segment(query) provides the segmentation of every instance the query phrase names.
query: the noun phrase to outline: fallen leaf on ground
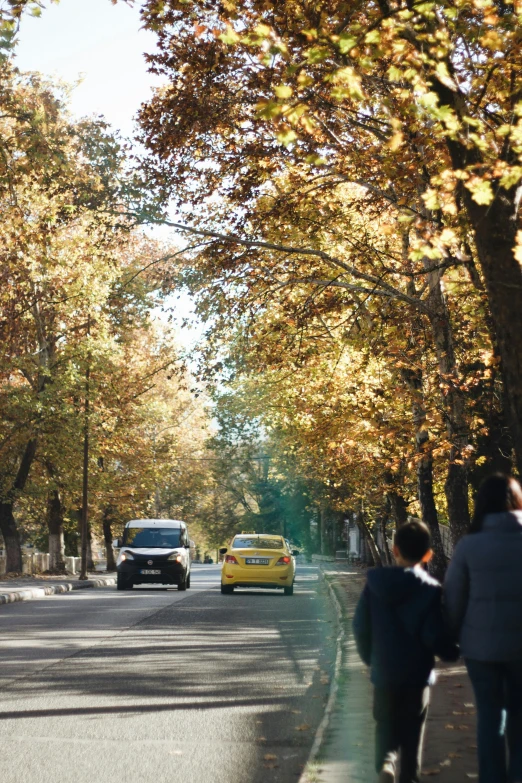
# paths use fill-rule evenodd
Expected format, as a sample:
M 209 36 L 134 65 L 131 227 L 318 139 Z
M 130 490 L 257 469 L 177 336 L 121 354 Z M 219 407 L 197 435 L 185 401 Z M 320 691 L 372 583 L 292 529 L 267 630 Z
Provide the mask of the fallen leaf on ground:
M 306 731 L 310 729 L 310 725 L 306 724 L 302 724 L 295 729 L 298 731 Z
M 440 774 L 441 769 L 435 768 L 433 769 L 423 771 L 422 775 L 425 776 L 434 776 Z
M 275 760 L 279 757 L 277 755 L 271 754 L 269 753 L 264 755 L 264 760 L 269 761 Z
M 462 758 L 462 755 L 458 753 L 454 752 L 447 753 L 449 758 Z

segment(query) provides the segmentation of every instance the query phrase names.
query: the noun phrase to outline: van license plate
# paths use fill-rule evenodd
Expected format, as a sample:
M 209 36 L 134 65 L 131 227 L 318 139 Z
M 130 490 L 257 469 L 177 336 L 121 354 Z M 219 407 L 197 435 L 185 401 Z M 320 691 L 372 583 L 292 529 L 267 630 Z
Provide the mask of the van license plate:
M 161 570 L 154 570 L 142 569 L 140 573 L 144 575 L 154 575 L 161 574 Z
M 245 561 L 246 564 L 264 565 L 268 565 L 269 563 L 269 559 L 259 558 L 246 558 Z

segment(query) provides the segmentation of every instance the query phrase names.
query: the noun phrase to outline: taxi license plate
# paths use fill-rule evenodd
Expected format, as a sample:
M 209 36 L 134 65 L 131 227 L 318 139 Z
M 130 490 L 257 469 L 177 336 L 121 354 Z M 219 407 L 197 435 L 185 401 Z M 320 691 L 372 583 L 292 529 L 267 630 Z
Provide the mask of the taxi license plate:
M 146 569 L 142 569 L 141 572 L 141 574 L 146 575 L 154 575 L 161 574 L 161 570 L 154 570 Z
M 245 562 L 248 566 L 249 564 L 256 565 L 268 565 L 269 563 L 269 559 L 261 558 L 247 558 L 246 557 Z

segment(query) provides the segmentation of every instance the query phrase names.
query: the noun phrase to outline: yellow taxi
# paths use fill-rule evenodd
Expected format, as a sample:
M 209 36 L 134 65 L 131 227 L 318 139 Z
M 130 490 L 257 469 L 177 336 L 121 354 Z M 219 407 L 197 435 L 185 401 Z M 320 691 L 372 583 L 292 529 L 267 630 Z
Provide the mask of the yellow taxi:
M 283 589 L 285 595 L 293 595 L 295 572 L 295 556 L 300 553 L 296 550 L 291 550 L 288 543 L 282 536 L 257 533 L 243 533 L 235 536 L 228 547 L 224 547 L 219 550 L 220 554 L 224 555 L 221 579 L 221 593 L 228 594 L 233 592 L 235 587 L 272 588 Z

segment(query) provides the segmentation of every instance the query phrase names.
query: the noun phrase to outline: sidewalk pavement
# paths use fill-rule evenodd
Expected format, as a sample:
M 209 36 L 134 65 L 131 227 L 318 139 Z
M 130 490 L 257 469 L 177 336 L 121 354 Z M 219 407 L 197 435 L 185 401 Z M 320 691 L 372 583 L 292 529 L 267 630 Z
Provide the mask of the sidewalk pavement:
M 87 580 L 80 581 L 76 575 L 54 576 L 39 575 L 38 577 L 24 576 L 8 579 L 0 579 L 0 605 L 16 602 L 34 600 L 56 594 L 62 594 L 70 591 L 89 588 L 111 586 L 116 584 L 115 574 L 109 573 L 103 576 L 99 572 L 89 574 Z
M 323 574 L 336 595 L 343 610 L 345 621 L 345 636 L 343 642 L 343 659 L 335 710 L 332 714 L 319 754 L 308 775 L 310 783 L 369 783 L 376 779 L 373 759 L 374 745 L 374 724 L 372 716 L 372 689 L 367 668 L 361 663 L 356 650 L 351 627 L 351 623 L 357 601 L 365 581 L 365 572 L 360 568 L 346 564 L 327 563 L 323 567 Z M 467 780 L 478 779 L 475 731 L 476 722 L 473 693 L 463 663 L 438 665 L 438 683 L 433 687 L 425 742 L 423 778 L 435 780 L 439 783 L 462 783 Z

